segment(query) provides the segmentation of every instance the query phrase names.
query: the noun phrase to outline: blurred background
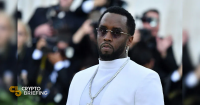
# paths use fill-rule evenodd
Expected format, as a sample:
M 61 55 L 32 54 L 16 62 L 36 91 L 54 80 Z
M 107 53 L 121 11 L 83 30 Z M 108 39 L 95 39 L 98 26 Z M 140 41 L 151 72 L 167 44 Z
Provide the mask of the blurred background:
M 15 95 L 15 94 L 9 92 L 9 87 L 12 86 L 17 86 L 17 55 L 16 57 L 17 51 L 17 38 L 16 31 L 17 33 L 16 26 L 16 13 L 17 1 L 13 1 L 12 5 L 7 2 L 0 0 L 0 103 L 3 105 L 13 105 L 17 103 L 17 98 Z
M 200 30 L 199 18 L 200 14 L 199 1 L 195 0 L 136 0 L 0 0 L 0 81 L 0 102 L 3 105 L 12 105 L 16 104 L 23 105 L 65 105 L 67 100 L 68 91 L 70 83 L 75 73 L 88 67 L 98 64 L 98 55 L 96 39 L 97 31 L 94 29 L 98 27 L 98 20 L 101 14 L 110 6 L 119 6 L 128 10 L 134 17 L 136 24 L 136 30 L 134 36 L 134 40 L 129 51 L 129 57 L 137 63 L 153 70 L 157 72 L 161 79 L 165 101 L 165 105 L 200 105 L 200 86 L 199 82 L 200 78 Z M 40 86 L 43 91 L 47 91 L 49 95 L 43 95 L 27 96 L 23 95 L 17 98 L 14 94 L 8 91 L 9 87 L 14 85 L 19 87 L 24 86 Z

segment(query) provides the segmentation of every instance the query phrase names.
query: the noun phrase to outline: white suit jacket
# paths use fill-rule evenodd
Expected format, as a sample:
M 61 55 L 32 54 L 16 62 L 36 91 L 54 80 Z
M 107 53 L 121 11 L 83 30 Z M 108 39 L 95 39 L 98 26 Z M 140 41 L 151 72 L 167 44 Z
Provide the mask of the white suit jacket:
M 127 63 L 127 64 L 117 76 L 108 86 L 101 100 L 100 105 L 164 105 L 163 93 L 161 84 L 160 79 L 158 75 L 155 71 L 151 70 L 137 64 L 131 60 Z M 69 91 L 68 98 L 66 105 L 79 105 L 80 99 L 83 91 L 87 84 L 90 80 L 96 70 L 98 65 L 96 65 L 91 67 L 77 73 L 74 77 L 71 83 Z

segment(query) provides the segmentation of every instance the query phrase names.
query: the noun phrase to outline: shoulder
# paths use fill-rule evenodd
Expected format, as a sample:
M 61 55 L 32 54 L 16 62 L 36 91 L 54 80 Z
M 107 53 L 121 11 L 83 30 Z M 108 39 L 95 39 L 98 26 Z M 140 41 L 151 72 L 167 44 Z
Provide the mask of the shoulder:
M 163 94 L 162 86 L 161 83 L 159 75 L 154 71 L 150 69 L 144 67 L 140 65 L 135 63 L 134 66 L 137 70 L 135 70 L 135 74 L 137 77 L 133 79 L 137 80 L 137 84 L 135 92 L 135 102 L 137 105 L 144 104 L 144 102 L 147 103 L 151 103 L 153 105 L 164 105 Z M 133 61 L 132 65 L 134 63 Z M 144 97 L 145 95 L 145 99 Z M 156 102 L 155 100 L 156 98 Z
M 43 13 L 47 11 L 48 9 L 49 8 L 45 8 L 39 7 L 41 8 L 37 8 L 35 11 L 35 14 L 39 13 Z
M 131 67 L 130 72 L 132 72 L 132 74 L 133 74 L 142 80 L 145 79 L 151 78 L 155 78 L 160 79 L 160 78 L 157 72 L 155 72 L 155 71 L 140 65 L 131 60 L 130 59 L 129 66 Z
M 56 5 L 48 7 L 42 7 L 36 8 L 34 14 L 40 15 L 41 13 L 42 15 L 46 14 L 47 11 L 51 8 L 56 8 L 58 6 Z

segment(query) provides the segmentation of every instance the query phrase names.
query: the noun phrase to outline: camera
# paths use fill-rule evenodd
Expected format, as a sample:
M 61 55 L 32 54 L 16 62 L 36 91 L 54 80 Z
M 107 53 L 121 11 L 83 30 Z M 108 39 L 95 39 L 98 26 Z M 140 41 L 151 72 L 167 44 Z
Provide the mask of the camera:
M 47 44 L 41 49 L 44 54 L 52 53 L 56 52 L 60 52 L 60 54 L 64 57 L 70 58 L 69 59 L 73 57 L 74 53 L 74 48 L 69 45 L 71 40 L 71 36 L 68 30 L 67 32 L 60 30 L 58 30 L 59 33 L 54 35 L 51 37 L 46 37 L 45 39 Z M 68 46 L 65 48 L 58 48 L 57 45 L 59 42 L 63 42 L 67 44 Z
M 46 14 L 46 18 L 48 19 L 48 22 L 53 28 L 54 29 L 56 30 L 66 27 L 66 22 L 64 18 L 66 14 L 65 11 L 60 10 L 60 7 L 58 6 L 54 6 L 50 8 L 49 8 Z
M 47 43 L 45 47 L 42 48 L 42 52 L 46 54 L 52 52 L 57 52 L 58 50 L 57 46 L 56 46 L 58 42 L 58 38 L 54 36 L 55 37 L 49 37 L 45 38 L 46 42 Z
M 63 49 L 58 48 L 57 45 L 61 41 L 67 44 L 69 44 L 71 39 L 71 35 L 69 27 L 67 27 L 67 24 L 65 19 L 65 15 L 66 15 L 65 11 L 62 11 L 59 6 L 55 6 L 51 7 L 47 10 L 46 17 L 48 21 L 48 22 L 51 26 L 53 29 L 54 34 L 50 37 L 45 37 L 46 42 L 46 46 L 45 46 L 41 49 L 44 54 L 52 53 L 57 52 L 59 52 L 63 57 L 72 58 L 74 54 L 74 50 L 73 47 L 69 46 Z M 40 39 L 38 38 L 33 41 L 36 42 Z
M 151 34 L 151 31 L 147 29 L 142 28 L 144 29 L 139 29 L 140 37 L 140 42 L 144 42 L 148 47 L 148 48 L 153 49 L 155 48 L 156 44 L 155 36 L 154 38 Z

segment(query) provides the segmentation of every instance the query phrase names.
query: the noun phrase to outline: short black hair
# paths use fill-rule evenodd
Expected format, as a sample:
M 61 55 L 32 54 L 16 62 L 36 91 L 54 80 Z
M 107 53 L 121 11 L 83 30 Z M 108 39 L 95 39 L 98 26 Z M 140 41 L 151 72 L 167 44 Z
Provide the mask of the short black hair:
M 148 47 L 146 43 L 142 42 L 139 42 L 134 46 L 133 47 L 129 52 L 130 59 L 137 63 L 141 65 L 144 65 L 150 63 L 150 62 L 153 58 L 152 52 L 151 51 Z
M 146 17 L 147 13 L 152 12 L 154 12 L 158 14 L 159 16 L 159 11 L 156 9 L 150 9 L 146 11 L 145 11 L 142 16 L 142 17 Z
M 122 15 L 127 17 L 127 22 L 126 22 L 128 33 L 129 34 L 133 36 L 133 35 L 135 31 L 135 21 L 133 17 L 128 11 L 123 8 L 117 6 L 114 6 L 110 7 L 100 16 L 98 24 L 99 25 L 101 20 L 105 13 L 110 12 L 108 13 L 113 13 Z

